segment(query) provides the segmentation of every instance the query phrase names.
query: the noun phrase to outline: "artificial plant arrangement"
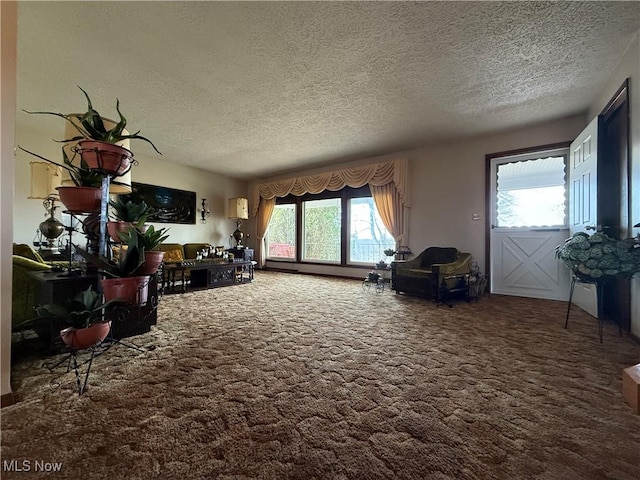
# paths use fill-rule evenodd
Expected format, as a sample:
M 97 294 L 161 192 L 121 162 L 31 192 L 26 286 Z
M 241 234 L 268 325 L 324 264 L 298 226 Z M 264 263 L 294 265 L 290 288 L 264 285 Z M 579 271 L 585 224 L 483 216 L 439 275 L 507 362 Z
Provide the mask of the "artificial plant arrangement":
M 165 233 L 169 230 L 166 228 L 155 229 L 153 224 L 144 229 L 144 221 L 140 220 L 137 225 L 119 233 L 120 240 L 126 244 L 135 243 L 141 248 L 144 253 L 144 262 L 138 272 L 141 275 L 151 275 L 156 273 L 163 261 L 165 252 L 159 250 L 160 244 L 170 236 Z
M 125 202 L 119 198 L 112 200 L 108 203 L 111 207 L 110 212 L 116 220 L 107 222 L 107 229 L 112 240 L 117 243 L 121 243 L 120 234 L 136 224 L 142 231 L 146 230 L 144 224 L 153 212 L 153 209 L 147 205 L 144 201 L 137 203 L 130 201 Z
M 76 246 L 77 253 L 90 263 L 96 266 L 103 276 L 100 280 L 105 299 L 121 299 L 126 305 L 141 305 L 147 302 L 149 275 L 144 273 L 141 268 L 145 261 L 145 249 L 139 244 L 138 235 L 133 235 L 128 238 L 127 244 L 120 245 L 112 259 L 87 251 Z
M 86 91 L 78 86 L 85 96 L 87 103 L 87 111 L 82 114 L 67 114 L 55 112 L 37 111 L 36 112 L 24 110 L 28 114 L 40 114 L 53 115 L 66 119 L 77 130 L 79 134 L 71 138 L 59 141 L 65 143 L 88 139 L 99 141 L 111 144 L 116 144 L 124 140 L 141 140 L 149 143 L 158 154 L 161 154 L 152 142 L 145 137 L 140 135 L 140 129 L 134 133 L 126 133 L 127 120 L 122 114 L 119 108 L 119 100 L 116 98 L 116 110 L 119 116 L 119 122 L 107 130 L 104 119 L 99 112 L 94 109 L 90 98 Z
M 629 278 L 640 271 L 640 245 L 634 238 L 624 239 L 614 239 L 603 232 L 598 231 L 591 235 L 579 231 L 567 239 L 563 244 L 556 247 L 556 257 L 563 261 L 564 265 L 575 275 L 578 280 L 593 282 L 610 277 L 616 277 Z
M 153 225 L 144 228 L 144 220 L 140 220 L 135 227 L 128 228 L 125 232 L 121 232 L 119 236 L 122 241 L 128 244 L 132 236 L 137 236 L 137 245 L 145 250 L 145 252 L 153 251 L 157 251 L 161 243 L 170 236 L 166 233 L 169 228 L 161 228 L 156 231 Z
M 130 200 L 126 202 L 119 198 L 112 200 L 108 203 L 112 208 L 113 215 L 118 220 L 124 222 L 133 223 L 146 222 L 149 216 L 153 213 L 153 209 L 145 202 L 135 203 Z
M 62 304 L 55 303 L 36 306 L 35 310 L 39 318 L 47 318 L 57 323 L 60 328 L 60 336 L 65 345 L 72 349 L 88 348 L 101 342 L 106 338 L 110 330 L 111 323 L 108 319 L 108 312 L 110 308 L 115 307 L 121 303 L 120 299 L 115 299 L 104 301 L 102 295 L 93 290 L 91 286 Z M 68 328 L 62 328 L 67 324 Z
M 139 245 L 137 235 L 133 235 L 128 238 L 126 245 L 123 244 L 116 255 L 111 259 L 89 252 L 81 248 L 77 247 L 78 254 L 82 256 L 86 261 L 95 265 L 103 273 L 107 276 L 113 278 L 131 277 L 138 275 L 138 270 L 144 261 L 144 248 Z
M 39 305 L 34 308 L 39 318 L 50 318 L 62 320 L 63 324 L 77 329 L 86 328 L 95 323 L 102 323 L 107 321 L 103 314 L 106 309 L 120 303 L 118 299 L 107 301 L 103 301 L 102 295 L 98 293 L 90 286 L 62 304 L 58 303 Z

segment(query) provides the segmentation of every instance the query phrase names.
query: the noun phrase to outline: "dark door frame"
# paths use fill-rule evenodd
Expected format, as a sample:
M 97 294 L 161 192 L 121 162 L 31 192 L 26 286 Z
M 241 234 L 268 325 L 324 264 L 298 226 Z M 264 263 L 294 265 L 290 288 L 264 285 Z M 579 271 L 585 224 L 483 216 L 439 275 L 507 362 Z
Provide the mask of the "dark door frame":
M 599 136 L 599 147 L 598 202 L 598 224 L 613 227 L 607 233 L 618 238 L 626 238 L 630 236 L 632 226 L 630 221 L 631 215 L 630 166 L 630 118 L 629 79 L 627 78 L 622 84 L 601 112 L 602 120 Z M 631 291 L 629 279 L 618 279 L 607 284 L 603 296 L 603 310 L 606 317 L 610 318 L 630 332 L 631 318 Z M 601 195 L 611 201 L 600 202 Z

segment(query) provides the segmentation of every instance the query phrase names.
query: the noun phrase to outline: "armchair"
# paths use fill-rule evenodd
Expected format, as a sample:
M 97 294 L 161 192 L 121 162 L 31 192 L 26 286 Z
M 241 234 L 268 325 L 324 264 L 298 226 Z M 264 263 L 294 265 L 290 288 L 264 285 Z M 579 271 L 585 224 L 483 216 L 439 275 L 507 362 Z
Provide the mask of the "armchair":
M 32 248 L 28 245 L 24 244 L 13 244 L 13 251 L 12 294 L 12 331 L 17 331 L 21 329 L 20 325 L 26 321 L 35 317 L 33 308 L 36 300 L 36 281 L 31 277 L 30 272 L 45 271 L 51 270 L 51 266 L 45 263 L 41 256 Z
M 397 293 L 402 292 L 431 299 L 435 301 L 439 300 L 439 291 L 444 277 L 470 273 L 470 266 L 471 254 L 459 252 L 455 247 L 429 247 L 413 259 L 402 262 L 391 262 L 391 288 Z

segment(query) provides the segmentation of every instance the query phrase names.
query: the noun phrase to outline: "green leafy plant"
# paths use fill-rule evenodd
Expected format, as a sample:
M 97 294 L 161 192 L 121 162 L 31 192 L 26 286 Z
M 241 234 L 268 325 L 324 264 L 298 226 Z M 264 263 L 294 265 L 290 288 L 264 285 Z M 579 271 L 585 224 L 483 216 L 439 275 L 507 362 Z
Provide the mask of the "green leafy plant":
M 146 251 L 157 251 L 161 243 L 165 241 L 170 236 L 166 233 L 169 228 L 161 228 L 156 231 L 152 224 L 143 230 L 143 220 L 134 227 L 129 227 L 125 232 L 119 232 L 119 236 L 123 242 L 128 243 L 131 239 L 132 236 L 136 236 L 138 246 L 142 247 Z
M 75 129 L 79 132 L 79 135 L 60 141 L 64 143 L 86 139 L 90 139 L 104 142 L 114 144 L 126 139 L 135 139 L 144 141 L 150 144 L 157 153 L 161 154 L 152 142 L 145 137 L 140 135 L 140 129 L 133 134 L 124 133 L 127 124 L 127 120 L 122 114 L 119 108 L 119 100 L 116 98 L 116 110 L 119 116 L 119 122 L 109 129 L 106 128 L 101 115 L 93 108 L 91 100 L 87 92 L 78 86 L 85 96 L 87 101 L 87 111 L 83 114 L 68 114 L 44 111 L 32 111 L 22 110 L 27 113 L 32 114 L 41 114 L 54 115 L 63 118 L 72 124 Z
M 631 277 L 640 270 L 640 246 L 635 239 L 624 239 L 620 240 L 614 239 L 602 232 L 597 232 L 591 235 L 582 232 L 578 232 L 565 240 L 564 244 L 556 246 L 556 257 L 562 260 L 564 264 L 578 279 L 587 280 L 596 280 L 604 276 L 623 277 Z
M 118 198 L 109 202 L 109 205 L 112 207 L 114 215 L 118 220 L 125 222 L 131 222 L 136 223 L 140 222 L 143 224 L 153 212 L 153 209 L 145 202 L 135 203 L 130 200 L 125 202 Z
M 395 255 L 396 251 L 394 249 L 388 248 L 390 249 L 386 249 L 382 252 L 387 256 L 391 256 Z
M 68 171 L 73 182 L 76 186 L 91 187 L 101 187 L 103 177 L 101 174 L 89 169 L 85 161 L 80 158 L 80 165 L 79 166 L 73 163 L 74 159 L 70 159 L 63 147 L 62 151 L 63 159 L 63 164 L 55 162 L 35 153 L 18 146 L 19 149 L 33 156 L 49 163 L 60 167 Z
M 88 262 L 93 264 L 106 275 L 115 278 L 136 276 L 138 270 L 145 261 L 144 253 L 145 249 L 139 244 L 138 235 L 133 235 L 128 238 L 126 246 L 123 244 L 115 258 L 109 259 L 97 254 L 91 253 L 81 248 L 76 246 L 76 252 Z
M 77 294 L 76 296 L 62 304 L 56 303 L 41 305 L 34 307 L 39 318 L 53 318 L 62 320 L 66 324 L 75 328 L 85 328 L 93 324 L 105 321 L 103 313 L 108 308 L 121 303 L 115 299 L 104 303 L 102 295 L 98 293 L 91 287 Z

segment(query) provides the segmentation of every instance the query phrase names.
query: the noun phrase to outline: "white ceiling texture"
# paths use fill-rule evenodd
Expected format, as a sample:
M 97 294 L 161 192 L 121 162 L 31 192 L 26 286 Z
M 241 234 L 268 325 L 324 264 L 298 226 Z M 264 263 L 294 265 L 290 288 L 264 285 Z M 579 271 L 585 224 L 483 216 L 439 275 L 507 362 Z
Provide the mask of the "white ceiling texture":
M 84 112 L 85 100 L 77 85 L 87 90 L 101 115 L 114 118 L 116 96 L 131 127 L 154 141 L 166 160 L 246 179 L 383 154 L 457 138 L 491 132 L 586 112 L 640 27 L 640 2 L 128 2 L 20 2 L 18 13 L 18 125 L 27 125 L 60 140 L 64 129 L 59 118 L 24 114 L 21 109 Z M 145 143 L 133 141 L 132 148 L 138 155 L 155 155 Z

